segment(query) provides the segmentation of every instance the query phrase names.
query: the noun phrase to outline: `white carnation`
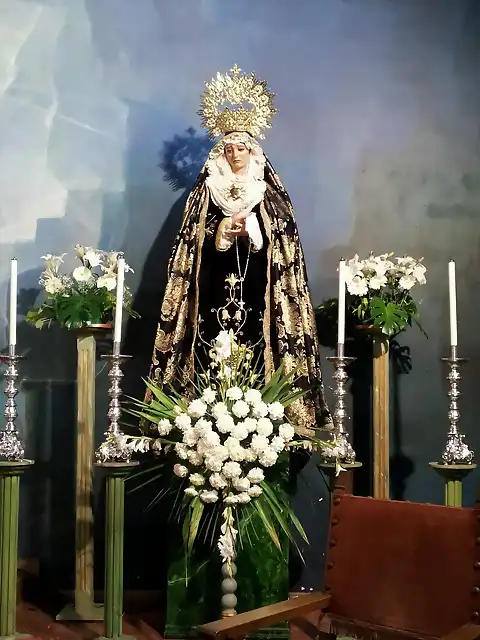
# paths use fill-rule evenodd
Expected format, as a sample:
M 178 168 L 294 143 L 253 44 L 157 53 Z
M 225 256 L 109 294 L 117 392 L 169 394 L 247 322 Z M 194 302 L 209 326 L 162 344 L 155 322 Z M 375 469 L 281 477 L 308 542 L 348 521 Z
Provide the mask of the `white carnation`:
M 242 423 L 238 423 L 232 428 L 231 433 L 232 437 L 236 438 L 239 441 L 243 440 L 247 438 L 249 433 L 247 428 Z
M 231 400 L 233 401 L 237 401 L 241 399 L 243 397 L 243 393 L 241 388 L 237 387 L 230 387 L 226 392 L 226 397 Z
M 243 450 L 245 451 L 244 456 L 244 462 L 253 463 L 257 458 L 257 453 L 250 448 Z
M 250 481 L 253 484 L 257 484 L 261 483 L 264 479 L 265 478 L 263 470 L 257 467 L 256 467 L 252 469 L 251 469 L 247 475 L 247 477 Z
M 175 464 L 173 468 L 174 473 L 177 477 L 184 478 L 188 475 L 188 468 L 180 464 Z
M 191 417 L 184 413 L 181 413 L 175 417 L 175 424 L 178 428 L 182 430 L 187 428 L 191 426 Z
M 225 505 L 226 504 L 237 504 L 238 502 L 238 498 L 236 495 L 230 494 L 224 498 Z
M 222 445 L 220 445 L 215 447 L 212 450 L 212 455 L 213 455 L 217 458 L 223 462 L 224 461 L 230 456 L 226 447 Z
M 188 458 L 188 448 L 186 444 L 182 443 L 179 443 L 175 444 L 175 450 L 177 455 L 180 459 L 185 460 Z
M 251 449 L 258 454 L 262 453 L 265 449 L 269 448 L 269 442 L 268 438 L 262 435 L 253 435 L 251 442 Z
M 285 409 L 283 405 L 279 402 L 274 402 L 269 405 L 269 414 L 271 419 L 274 420 L 280 420 L 283 418 Z
M 216 491 L 204 490 L 200 492 L 200 499 L 205 503 L 214 503 L 218 501 L 218 494 Z
M 212 473 L 210 476 L 209 481 L 211 485 L 214 489 L 220 490 L 226 487 L 227 483 L 224 477 L 224 476 L 219 473 Z
M 233 404 L 232 409 L 232 411 L 235 416 L 239 418 L 244 418 L 249 415 L 250 410 L 250 406 L 243 400 L 238 400 Z
M 258 404 L 262 402 L 262 395 L 260 391 L 256 389 L 248 389 L 245 393 L 244 397 L 246 401 L 250 404 L 254 405 Z
M 272 423 L 269 418 L 264 417 L 258 420 L 257 431 L 260 436 L 265 436 L 267 437 L 271 435 L 273 431 L 273 427 Z
M 194 428 L 188 427 L 190 428 L 186 428 L 183 432 L 183 443 L 190 447 L 191 447 L 195 446 L 199 438 L 198 434 Z
M 194 450 L 190 450 L 187 454 L 187 458 L 191 465 L 194 466 L 200 466 L 203 462 L 203 455 L 201 455 L 198 451 Z
M 202 395 L 202 399 L 205 403 L 210 404 L 211 404 L 215 401 L 216 397 L 216 391 L 209 387 L 204 390 L 204 391 Z
M 219 402 L 214 405 L 212 409 L 212 413 L 215 419 L 217 419 L 221 416 L 228 414 L 228 408 L 226 404 L 222 402 Z
M 188 413 L 191 417 L 196 418 L 202 418 L 205 414 L 207 410 L 207 405 L 200 399 L 196 399 L 191 401 L 188 407 Z
M 190 497 L 195 497 L 198 495 L 198 491 L 194 488 L 195 487 L 189 486 L 184 491 L 185 494 Z
M 241 492 L 246 491 L 250 488 L 250 481 L 245 477 L 241 477 L 243 478 L 238 478 L 233 480 L 233 485 L 236 490 Z
M 284 450 L 285 446 L 285 442 L 283 438 L 280 436 L 276 436 L 272 438 L 270 446 L 277 453 L 279 453 Z
M 279 426 L 279 435 L 287 442 L 291 441 L 295 435 L 295 431 L 293 427 L 289 423 L 285 423 Z
M 173 427 L 169 420 L 167 419 L 162 419 L 158 422 L 157 427 L 157 429 L 160 436 L 165 436 L 169 434 Z
M 195 429 L 200 437 L 204 437 L 206 434 L 210 434 L 212 431 L 212 422 L 203 418 L 201 418 L 196 422 L 195 427 Z
M 207 470 L 214 472 L 219 472 L 222 470 L 223 464 L 222 460 L 219 459 L 212 455 L 207 455 L 204 460 L 204 464 Z
M 210 432 L 205 433 L 202 438 L 202 442 L 203 442 L 207 450 L 216 447 L 221 444 L 220 435 L 216 432 L 210 429 Z
M 249 497 L 255 498 L 259 497 L 262 493 L 262 488 L 257 485 L 254 485 L 249 488 L 248 493 L 251 496 Z
M 252 406 L 252 415 L 256 418 L 260 418 L 264 417 L 268 415 L 268 407 L 264 402 L 260 402 Z
M 273 449 L 269 447 L 260 453 L 258 459 L 260 464 L 265 467 L 269 467 L 274 465 L 277 461 L 278 455 Z
M 242 492 L 237 495 L 237 499 L 239 504 L 246 504 L 250 502 L 252 500 L 251 499 L 250 495 L 246 492 Z
M 249 433 L 255 432 L 257 429 L 257 423 L 258 425 L 257 419 L 248 417 L 244 420 L 242 424 L 247 429 Z
M 195 473 L 191 475 L 189 479 L 191 484 L 195 486 L 203 486 L 205 483 L 205 479 L 202 475 L 198 473 Z
M 224 434 L 230 432 L 235 425 L 234 420 L 230 414 L 225 414 L 220 416 L 217 420 L 217 428 L 219 432 Z
M 45 276 L 45 282 L 44 287 L 46 292 L 52 295 L 61 291 L 65 288 L 62 281 L 59 277 L 53 276 L 46 278 Z
M 242 471 L 241 467 L 239 463 L 234 461 L 228 461 L 223 466 L 223 474 L 225 478 L 230 479 L 237 478 L 241 476 Z

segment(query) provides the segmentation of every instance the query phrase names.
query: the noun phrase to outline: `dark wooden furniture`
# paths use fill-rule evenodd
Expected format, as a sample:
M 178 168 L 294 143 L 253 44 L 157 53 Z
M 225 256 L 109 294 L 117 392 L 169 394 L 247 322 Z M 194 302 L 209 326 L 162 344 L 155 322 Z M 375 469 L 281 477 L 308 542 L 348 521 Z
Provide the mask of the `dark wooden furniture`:
M 396 637 L 423 639 L 474 640 L 480 637 L 480 512 L 476 510 L 358 497 L 336 492 L 332 502 L 325 586 L 325 591 L 332 597 L 322 628 L 334 634 L 366 639 L 390 639 Z M 305 640 L 313 636 L 294 623 L 291 627 L 291 640 Z
M 204 637 L 234 640 L 281 622 L 288 622 L 314 612 L 320 612 L 326 609 L 330 601 L 330 596 L 322 593 L 309 593 L 284 601 L 213 622 L 198 627 L 199 634 Z

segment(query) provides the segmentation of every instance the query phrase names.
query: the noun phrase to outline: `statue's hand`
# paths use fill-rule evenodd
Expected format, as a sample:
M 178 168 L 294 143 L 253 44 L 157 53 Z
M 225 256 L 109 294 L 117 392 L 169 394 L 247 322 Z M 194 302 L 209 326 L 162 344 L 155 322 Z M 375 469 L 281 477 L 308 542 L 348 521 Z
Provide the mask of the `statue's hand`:
M 239 213 L 233 214 L 231 218 L 232 228 L 234 228 L 239 224 L 244 224 L 245 219 L 246 219 L 249 214 L 248 212 L 241 212 L 243 213 Z
M 232 225 L 230 229 L 226 231 L 226 235 L 231 239 L 241 236 L 248 236 L 248 232 L 246 231 L 245 224 L 245 219 L 242 220 L 236 223 L 237 224 L 233 223 L 233 215 L 232 218 Z

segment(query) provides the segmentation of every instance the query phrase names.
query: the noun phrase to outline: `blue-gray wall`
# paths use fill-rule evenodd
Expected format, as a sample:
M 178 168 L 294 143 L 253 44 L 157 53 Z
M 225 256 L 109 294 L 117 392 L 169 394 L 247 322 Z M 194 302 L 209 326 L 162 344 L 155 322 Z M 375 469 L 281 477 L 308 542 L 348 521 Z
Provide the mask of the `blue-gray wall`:
M 401 340 L 411 347 L 413 370 L 399 379 L 400 414 L 397 418 L 402 456 L 407 459 L 404 499 L 441 502 L 442 486 L 427 464 L 440 455 L 446 431 L 446 402 L 440 357 L 448 352 L 447 262 L 451 257 L 457 261 L 458 279 L 460 353 L 472 359 L 465 369 L 462 404 L 463 424 L 471 444 L 480 451 L 478 382 L 480 371 L 479 317 L 480 199 L 479 125 L 480 121 L 480 3 L 475 0 L 266 0 L 257 2 L 208 0 L 5 0 L 0 1 L 0 348 L 5 347 L 9 258 L 18 257 L 23 312 L 35 299 L 41 254 L 68 251 L 76 242 L 109 248 L 123 248 L 136 273 L 130 283 L 141 291 L 142 331 L 130 329 L 126 340 L 137 357 L 128 382 L 134 387 L 148 365 L 166 252 L 178 223 L 182 195 L 208 150 L 196 114 L 204 80 L 236 63 L 266 79 L 277 95 L 278 116 L 264 146 L 293 199 L 307 260 L 315 303 L 335 292 L 335 265 L 341 254 L 393 251 L 426 257 L 428 284 L 418 291 L 428 341 L 412 329 Z M 45 498 L 28 494 L 23 507 L 46 518 L 55 500 L 54 487 L 72 471 L 74 347 L 70 339 L 58 332 L 40 333 L 23 325 L 19 327 L 20 348 L 29 356 L 23 370 L 29 380 L 19 398 L 20 424 L 43 473 L 50 477 Z M 323 489 L 313 472 L 301 476 L 314 492 L 298 498 L 311 511 Z M 99 433 L 105 406 L 106 377 L 99 366 Z M 475 477 L 467 481 L 466 504 L 473 503 Z M 39 538 L 24 531 L 24 548 L 35 546 Z M 187 168 L 178 172 L 178 161 L 186 158 Z

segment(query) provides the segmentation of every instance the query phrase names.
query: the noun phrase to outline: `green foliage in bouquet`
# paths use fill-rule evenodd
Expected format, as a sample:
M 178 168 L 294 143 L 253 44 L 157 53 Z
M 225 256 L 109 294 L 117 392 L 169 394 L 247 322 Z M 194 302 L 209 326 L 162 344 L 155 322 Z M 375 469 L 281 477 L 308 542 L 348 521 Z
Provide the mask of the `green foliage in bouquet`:
M 162 494 L 175 493 L 173 515 L 183 524 L 182 531 L 186 553 L 190 554 L 198 537 L 218 548 L 223 562 L 227 564 L 235 560 L 237 545 L 250 545 L 265 532 L 277 549 L 282 553 L 282 540 L 295 543 L 295 533 L 307 541 L 303 528 L 290 507 L 286 493 L 278 485 L 278 468 L 288 464 L 288 452 L 293 448 L 309 448 L 320 443 L 297 439 L 294 428 L 285 417 L 285 409 L 306 393 L 295 388 L 296 372 L 286 375 L 280 367 L 267 383 L 253 361 L 253 350 L 237 342 L 233 332 L 221 331 L 209 353 L 210 361 L 209 369 L 200 374 L 194 384 L 194 397 L 189 398 L 173 388 L 165 389 L 150 381 L 146 383 L 151 396 L 150 401 L 133 400 L 128 412 L 141 419 L 146 426 L 145 436 L 128 436 L 133 450 L 141 452 L 152 451 L 160 456 L 160 466 L 171 465 L 176 481 Z M 143 484 L 155 481 L 159 476 L 150 468 L 145 473 L 151 475 Z
M 116 300 L 118 252 L 107 252 L 76 245 L 76 255 L 81 264 L 75 268 L 71 274 L 62 274 L 59 270 L 66 254 L 60 256 L 48 255 L 42 257 L 45 261 L 45 268 L 39 281 L 45 291 L 45 298 L 40 306 L 27 312 L 26 321 L 41 329 L 55 323 L 68 329 L 78 329 L 86 326 L 112 322 Z M 131 291 L 125 286 L 124 291 L 124 309 L 130 316 L 139 317 L 131 308 L 132 296 Z M 125 271 L 133 271 L 129 266 L 125 265 Z
M 420 260 L 408 256 L 396 257 L 391 253 L 377 256 L 371 255 L 360 261 L 358 254 L 346 262 L 347 311 L 346 324 L 347 335 L 352 333 L 356 325 L 372 325 L 389 337 L 393 337 L 414 323 L 424 332 L 418 320 L 418 306 L 410 292 L 415 285 L 423 285 L 426 281 L 426 268 Z M 316 312 L 318 326 L 329 327 L 332 339 L 336 325 L 338 312 L 338 298 L 332 298 L 317 307 Z

